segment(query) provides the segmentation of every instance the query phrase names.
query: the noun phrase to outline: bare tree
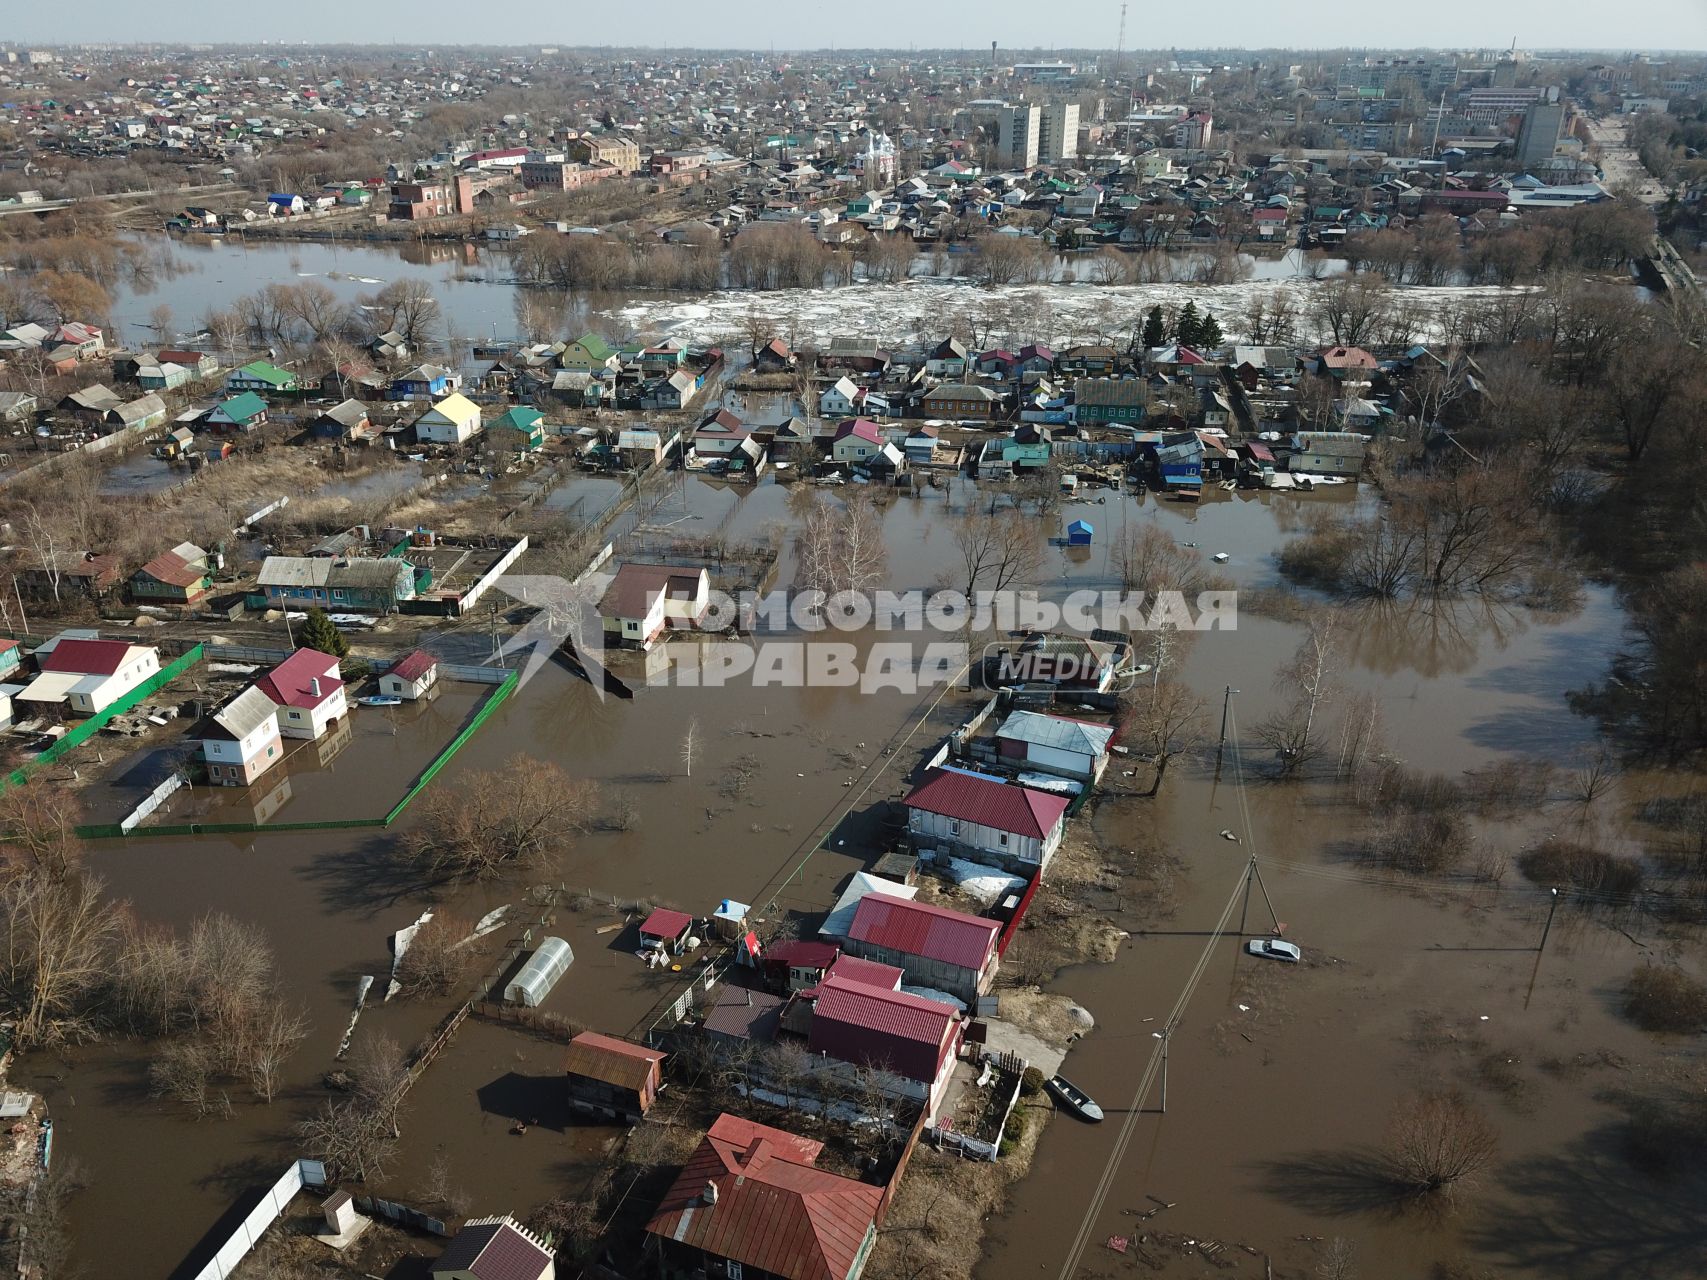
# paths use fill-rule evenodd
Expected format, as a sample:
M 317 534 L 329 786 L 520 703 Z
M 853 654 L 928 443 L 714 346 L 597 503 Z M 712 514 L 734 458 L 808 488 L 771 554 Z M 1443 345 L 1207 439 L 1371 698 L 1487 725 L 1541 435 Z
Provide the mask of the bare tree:
M 700 727 L 697 718 L 690 718 L 686 726 L 680 746 L 680 755 L 686 776 L 691 778 L 692 768 L 700 753 L 701 748 Z
M 800 583 L 805 589 L 822 591 L 829 598 L 867 593 L 883 581 L 887 566 L 887 552 L 874 499 L 863 491 L 849 494 L 845 502 L 812 493 L 802 521 L 799 542 Z
M 439 911 L 416 930 L 398 966 L 398 980 L 408 994 L 443 995 L 454 989 L 468 974 L 473 957 L 471 949 L 465 944 L 470 934 L 469 924 L 460 917 Z
M 108 983 L 110 961 L 120 920 L 104 897 L 102 881 L 90 875 L 54 876 L 35 869 L 12 874 L 0 888 L 0 929 L 4 929 L 4 947 L 0 954 L 0 977 L 11 1008 L 17 1011 L 16 1040 L 20 1048 L 77 1036 L 88 1027 L 91 999 Z
M 1288 707 L 1256 726 L 1257 737 L 1279 753 L 1283 773 L 1294 774 L 1320 755 L 1321 747 L 1316 734 L 1318 713 L 1333 694 L 1338 662 L 1338 615 L 1329 610 L 1312 614 L 1307 633 L 1291 660 L 1276 673 L 1275 686 L 1291 698 Z
M 401 841 L 402 852 L 427 875 L 443 879 L 488 878 L 517 866 L 538 865 L 560 850 L 573 834 L 585 830 L 597 811 L 597 785 L 573 778 L 555 764 L 518 754 L 499 770 L 474 772 L 457 789 L 430 791 L 418 806 L 420 820 Z
M 329 1175 L 336 1180 L 364 1181 L 379 1176 L 395 1157 L 397 1141 L 394 1133 L 380 1118 L 352 1098 L 335 1102 L 330 1099 L 323 1101 L 320 1109 L 297 1125 L 296 1131 L 307 1152 L 327 1165 Z
M 1358 1273 L 1355 1260 L 1357 1251 L 1355 1241 L 1345 1237 L 1335 1236 L 1322 1249 L 1322 1257 L 1315 1270 L 1317 1275 L 1325 1280 L 1356 1280 Z
M 1172 678 L 1150 683 L 1139 682 L 1127 695 L 1133 736 L 1151 758 L 1156 769 L 1149 795 L 1154 796 L 1159 793 L 1170 761 L 1194 745 L 1202 732 L 1204 701 L 1194 690 Z
M 52 879 L 62 879 L 80 864 L 83 847 L 76 830 L 83 816 L 76 793 L 68 788 L 44 784 L 24 786 L 10 786 L 0 793 L 0 849 L 26 862 Z
M 957 554 L 963 593 L 969 602 L 979 590 L 999 592 L 1031 584 L 1042 569 L 1043 558 L 1037 523 L 1014 510 L 997 512 L 986 509 L 974 509 L 955 518 L 951 526 L 951 535 Z
M 265 1102 L 272 1103 L 279 1088 L 283 1067 L 308 1034 L 308 1024 L 304 1013 L 287 1008 L 281 1000 L 274 998 L 265 1002 L 258 1012 L 248 1020 L 241 1050 L 253 1094 Z
M 1498 1133 L 1490 1120 L 1461 1094 L 1454 1092 L 1417 1092 L 1400 1100 L 1392 1114 L 1384 1154 L 1389 1175 L 1396 1185 L 1415 1195 L 1450 1195 L 1468 1184 L 1495 1159 L 1498 1149 Z

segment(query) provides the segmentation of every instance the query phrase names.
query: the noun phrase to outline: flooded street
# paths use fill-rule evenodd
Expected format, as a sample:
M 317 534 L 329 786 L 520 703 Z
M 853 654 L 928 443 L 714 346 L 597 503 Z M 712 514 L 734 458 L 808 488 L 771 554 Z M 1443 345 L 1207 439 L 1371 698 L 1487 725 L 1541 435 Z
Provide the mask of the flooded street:
M 1248 823 L 1231 772 L 1214 781 L 1211 760 L 1177 763 L 1159 800 L 1109 799 L 1096 809 L 1095 833 L 1112 850 L 1154 838 L 1181 859 L 1177 911 L 1159 924 L 1135 908 L 1116 964 L 1068 969 L 1054 985 L 1093 1011 L 1099 1027 L 1069 1055 L 1068 1069 L 1110 1112 L 1094 1130 L 1058 1116 L 1008 1214 L 993 1222 L 979 1277 L 1056 1276 L 1121 1134 L 1158 1027 L 1187 981 L 1254 848 L 1277 910 L 1310 962 L 1292 969 L 1241 956 L 1233 938 L 1212 942 L 1209 967 L 1172 1042 L 1169 1112 L 1136 1120 L 1085 1235 L 1084 1271 L 1107 1272 L 1106 1237 L 1127 1232 L 1151 1193 L 1177 1204 L 1155 1226 L 1245 1241 L 1295 1269 L 1311 1263 L 1305 1236 L 1357 1235 L 1372 1274 L 1422 1280 L 1431 1262 L 1473 1242 L 1490 1259 L 1505 1248 L 1512 1274 L 1598 1276 L 1593 1270 L 1547 1271 L 1517 1256 L 1519 1238 L 1480 1239 L 1490 1213 L 1556 1214 L 1545 1190 L 1518 1179 L 1595 1129 L 1596 1107 L 1556 1114 L 1546 1104 L 1562 1086 L 1534 1064 L 1620 1045 L 1629 1035 L 1600 994 L 1637 952 L 1618 935 L 1560 920 L 1524 1010 L 1544 903 L 1516 877 L 1476 893 L 1396 888 L 1345 860 L 1350 818 L 1323 789 L 1267 782 L 1253 746 L 1246 759 Z M 600 782 L 606 812 L 629 802 L 639 817 L 626 831 L 601 823 L 541 878 L 618 903 L 646 900 L 704 914 L 728 895 L 766 912 L 821 912 L 866 854 L 843 815 L 901 793 L 912 764 L 974 705 L 971 695 L 826 688 L 662 688 L 609 700 L 550 663 L 472 739 L 435 785 L 449 786 L 524 752 Z M 71 1203 L 79 1259 L 93 1274 L 169 1275 L 242 1195 L 296 1152 L 289 1128 L 317 1098 L 362 976 L 388 973 L 387 937 L 425 905 L 389 862 L 398 831 L 103 842 L 88 862 L 142 919 L 183 925 L 207 910 L 225 911 L 268 929 L 286 988 L 304 1002 L 314 1030 L 289 1068 L 289 1089 L 270 1107 L 234 1098 L 231 1119 L 199 1119 L 147 1095 L 146 1064 L 124 1043 L 25 1061 L 21 1074 L 62 1116 L 57 1150 L 87 1170 L 89 1187 Z M 1581 609 L 1559 620 L 1371 610 L 1353 615 L 1344 682 L 1380 693 L 1392 749 L 1416 768 L 1449 773 L 1541 747 L 1563 760 L 1591 737 L 1565 710 L 1563 692 L 1600 666 L 1622 622 L 1609 593 L 1590 587 Z M 471 1021 L 411 1095 L 401 1161 L 383 1179 L 388 1194 L 420 1194 L 426 1164 L 440 1157 L 478 1210 L 524 1209 L 582 1186 L 614 1131 L 565 1124 L 544 1105 L 560 1093 L 560 1048 L 511 1028 Z M 1473 1212 L 1436 1227 L 1363 1215 L 1340 1222 L 1326 1175 L 1299 1162 L 1378 1139 L 1388 1104 L 1412 1083 L 1482 1070 L 1482 1058 L 1510 1050 L 1527 1085 L 1495 1108 L 1510 1176 Z M 1273 552 L 1309 506 L 1367 501 L 1351 487 L 1308 495 L 1214 492 L 1198 507 L 1123 494 L 1062 507 L 1059 523 L 1082 516 L 1099 528 L 1091 549 L 1049 546 L 1041 581 L 1049 592 L 1113 583 L 1106 546 L 1122 525 L 1155 520 L 1179 541 L 1230 556 L 1222 569 L 1245 592 L 1274 584 Z M 620 910 L 597 903 L 552 909 L 545 929 L 570 941 L 577 959 L 544 1008 L 617 1035 L 637 1031 L 680 979 L 639 966 Z M 1278 705 L 1272 674 L 1299 642 L 1299 625 L 1243 611 L 1236 631 L 1206 633 L 1190 652 L 1184 678 L 1218 709 L 1223 686 L 1236 687 L 1235 723 L 1248 729 Z M 749 487 L 688 477 L 641 529 L 758 542 L 789 517 L 792 489 L 769 478 Z M 325 774 L 300 779 L 286 817 L 318 817 L 348 805 L 377 812 L 412 767 L 378 712 L 362 711 L 361 731 Z M 932 587 L 953 579 L 956 554 L 939 492 L 883 507 L 890 587 Z M 397 1002 L 365 1012 L 361 1027 L 415 1044 L 448 1004 Z M 519 886 L 488 883 L 445 905 L 468 920 L 520 899 Z M 704 743 L 688 777 L 678 744 L 696 720 Z M 558 490 L 592 505 L 602 489 L 579 476 Z M 447 705 L 428 738 L 440 743 L 465 713 Z M 525 1139 L 508 1131 L 521 1110 L 545 1112 Z M 137 1178 L 153 1186 L 147 1218 L 135 1219 Z M 539 922 L 520 907 L 499 937 Z M 106 1223 L 136 1223 L 121 1243 Z

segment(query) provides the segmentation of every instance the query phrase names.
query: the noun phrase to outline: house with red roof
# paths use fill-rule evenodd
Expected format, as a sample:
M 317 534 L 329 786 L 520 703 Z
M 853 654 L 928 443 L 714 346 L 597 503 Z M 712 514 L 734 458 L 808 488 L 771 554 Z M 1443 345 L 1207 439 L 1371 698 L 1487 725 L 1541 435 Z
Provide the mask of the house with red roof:
M 747 1280 L 859 1280 L 877 1235 L 883 1189 L 815 1167 L 823 1144 L 726 1113 L 718 1117 L 647 1223 L 648 1247 L 660 1254 L 665 1271 Z
M 380 693 L 384 696 L 396 697 L 409 701 L 422 699 L 437 684 L 440 663 L 435 656 L 422 649 L 416 649 L 394 663 L 379 679 Z
M 507 1215 L 468 1220 L 429 1269 L 432 1280 L 555 1280 L 555 1259 L 545 1241 Z
M 831 452 L 833 460 L 844 463 L 864 462 L 874 457 L 881 451 L 885 441 L 882 431 L 876 423 L 866 418 L 853 418 L 842 422 L 837 426 L 832 441 Z
M 1001 925 L 996 921 L 875 891 L 860 898 L 843 949 L 851 955 L 901 969 L 908 983 L 947 992 L 971 1008 L 992 983 L 1000 960 L 996 948 Z
M 256 686 L 277 706 L 280 731 L 284 737 L 318 740 L 348 713 L 347 699 L 337 657 L 303 647 L 256 681 Z
M 834 974 L 799 999 L 812 1002 L 807 1048 L 815 1057 L 831 1059 L 883 1075 L 877 1087 L 888 1096 L 912 1099 L 933 1115 L 951 1079 L 964 1026 L 957 1006 L 899 990 L 900 969 L 845 955 L 841 960 L 894 974 L 887 982 L 880 974 L 873 983 Z M 857 974 L 860 970 L 850 967 L 843 974 Z
M 931 770 L 904 800 L 908 815 L 908 829 L 918 849 L 945 849 L 1026 874 L 1039 874 L 1051 858 L 1063 835 L 1069 798 L 978 773 L 951 768 Z
M 60 636 L 35 652 L 40 675 L 17 695 L 18 701 L 46 705 L 63 705 L 76 714 L 95 715 L 157 674 L 160 668 L 157 648 L 113 640 Z
M 213 576 L 207 552 L 192 543 L 184 542 L 160 554 L 139 568 L 130 578 L 129 587 L 132 598 L 138 602 L 164 602 L 176 604 L 190 604 L 201 598 L 211 588 Z
M 720 408 L 700 423 L 693 431 L 691 443 L 695 455 L 702 458 L 729 457 L 751 434 L 750 429 L 732 412 L 725 408 Z

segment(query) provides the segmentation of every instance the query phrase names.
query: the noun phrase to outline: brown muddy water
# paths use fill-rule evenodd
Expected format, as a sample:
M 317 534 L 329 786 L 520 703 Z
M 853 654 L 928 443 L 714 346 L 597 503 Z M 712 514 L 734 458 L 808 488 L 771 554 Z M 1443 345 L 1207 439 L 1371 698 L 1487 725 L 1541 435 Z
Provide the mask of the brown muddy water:
M 1540 1062 L 1608 1048 L 1632 1058 L 1641 1050 L 1612 1014 L 1608 992 L 1639 954 L 1621 935 L 1560 916 L 1530 995 L 1543 903 L 1514 879 L 1477 895 L 1396 889 L 1348 866 L 1341 852 L 1350 817 L 1311 789 L 1254 782 L 1246 821 L 1237 789 L 1197 765 L 1176 765 L 1160 802 L 1113 801 L 1098 810 L 1097 833 L 1116 850 L 1151 829 L 1184 861 L 1175 916 L 1123 945 L 1116 964 L 1068 970 L 1054 984 L 1095 1013 L 1099 1028 L 1072 1052 L 1066 1069 L 1110 1111 L 1094 1130 L 1059 1117 L 1044 1135 L 1036 1167 L 991 1229 L 978 1276 L 1058 1276 L 1118 1137 L 1158 1026 L 1196 962 L 1252 847 L 1263 855 L 1270 894 L 1310 963 L 1266 970 L 1224 939 L 1172 1043 L 1169 1114 L 1140 1118 L 1088 1230 L 1082 1274 L 1114 1274 L 1134 1265 L 1101 1247 L 1153 1193 L 1178 1204 L 1148 1225 L 1252 1244 L 1294 1271 L 1313 1265 L 1307 1236 L 1356 1236 L 1366 1275 L 1422 1278 L 1433 1259 L 1466 1247 L 1523 1275 L 1602 1276 L 1590 1265 L 1552 1266 L 1537 1223 L 1570 1236 L 1571 1179 L 1589 1179 L 1608 1108 L 1587 1100 L 1598 1082 L 1547 1074 Z M 626 902 L 643 897 L 704 914 L 726 895 L 778 911 L 822 911 L 864 854 L 858 823 L 837 828 L 828 850 L 806 857 L 850 802 L 860 811 L 903 790 L 906 770 L 974 705 L 969 695 L 845 689 L 647 689 L 632 701 L 599 698 L 588 685 L 549 665 L 485 726 L 437 785 L 527 752 L 602 782 L 608 808 L 632 800 L 639 825 L 585 835 L 547 878 Z M 384 979 L 389 933 L 414 919 L 427 900 L 385 865 L 395 832 L 103 843 L 89 862 L 142 917 L 182 925 L 209 909 L 267 927 L 285 986 L 306 1004 L 314 1030 L 291 1066 L 291 1091 L 268 1108 L 235 1098 L 232 1118 L 196 1120 L 147 1095 L 145 1053 L 117 1044 L 24 1061 L 19 1078 L 46 1091 L 58 1123 L 56 1157 L 78 1161 L 90 1183 L 71 1205 L 78 1260 L 92 1274 L 170 1276 L 240 1198 L 296 1154 L 289 1127 L 316 1100 L 363 973 Z M 1590 730 L 1564 712 L 1564 692 L 1597 672 L 1622 625 L 1610 593 L 1594 587 L 1568 618 L 1369 611 L 1357 618 L 1346 683 L 1380 692 L 1394 750 L 1417 767 L 1448 772 L 1535 749 L 1563 757 L 1589 744 Z M 515 1112 L 553 1097 L 561 1050 L 510 1028 L 471 1023 L 413 1092 L 401 1161 L 384 1186 L 405 1199 L 438 1154 L 476 1212 L 523 1210 L 578 1189 L 610 1134 L 540 1118 L 543 1132 L 509 1135 Z M 1505 1140 L 1497 1186 L 1459 1218 L 1427 1225 L 1361 1212 L 1331 1175 L 1333 1154 L 1377 1138 L 1387 1105 L 1412 1082 L 1491 1073 L 1484 1059 L 1509 1052 L 1520 1080 L 1490 1102 Z M 1272 552 L 1310 504 L 1363 501 L 1350 489 L 1306 495 L 1216 494 L 1197 507 L 1122 497 L 1062 509 L 1099 526 L 1091 553 L 1049 550 L 1046 587 L 1092 585 L 1110 576 L 1103 547 L 1122 522 L 1155 520 L 1208 553 L 1227 551 L 1226 573 L 1243 589 L 1273 583 Z M 629 931 L 597 932 L 623 917 L 597 904 L 551 918 L 578 958 L 545 1007 L 617 1034 L 632 1032 L 680 980 L 639 966 Z M 1271 672 L 1298 644 L 1298 626 L 1244 614 L 1236 631 L 1207 633 L 1190 652 L 1185 678 L 1209 699 L 1235 686 L 1237 723 L 1252 726 L 1276 704 Z M 892 587 L 932 586 L 954 576 L 943 497 L 897 500 L 885 514 Z M 789 488 L 687 483 L 680 517 L 744 540 L 788 519 Z M 364 1013 L 362 1027 L 414 1043 L 444 1006 L 394 1003 Z M 452 906 L 469 918 L 519 898 L 515 885 L 472 889 Z M 380 775 L 346 752 L 333 775 L 338 794 L 380 786 Z M 697 720 L 703 745 L 688 777 L 679 744 Z M 1620 1204 L 1637 1193 L 1611 1184 L 1596 1192 Z

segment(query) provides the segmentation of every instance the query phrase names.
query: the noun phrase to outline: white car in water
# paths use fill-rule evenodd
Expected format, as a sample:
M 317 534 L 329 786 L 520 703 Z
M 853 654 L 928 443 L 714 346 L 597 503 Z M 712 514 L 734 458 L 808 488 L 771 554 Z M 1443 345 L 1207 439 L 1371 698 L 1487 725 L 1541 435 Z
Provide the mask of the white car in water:
M 1245 951 L 1252 955 L 1292 963 L 1300 963 L 1302 956 L 1301 949 L 1294 944 L 1278 939 L 1252 939 L 1246 943 Z

